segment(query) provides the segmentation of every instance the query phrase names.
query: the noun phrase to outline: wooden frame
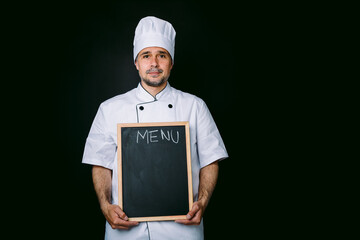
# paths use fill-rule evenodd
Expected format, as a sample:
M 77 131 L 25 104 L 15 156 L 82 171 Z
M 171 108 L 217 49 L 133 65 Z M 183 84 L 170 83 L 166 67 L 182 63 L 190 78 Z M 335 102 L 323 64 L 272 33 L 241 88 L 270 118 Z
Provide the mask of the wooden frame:
M 189 212 L 192 208 L 193 202 L 192 176 L 191 164 L 190 137 L 189 122 L 157 122 L 155 123 L 123 123 L 117 124 L 117 136 L 118 146 L 117 150 L 118 162 L 118 202 L 121 209 L 123 209 L 123 175 L 122 152 L 122 138 L 121 140 L 122 132 L 122 128 L 137 127 L 157 127 L 180 126 L 185 126 L 186 150 L 186 156 L 187 174 L 188 190 L 188 194 Z M 164 221 L 182 219 L 186 219 L 186 213 L 185 215 L 163 216 L 157 216 L 135 217 L 129 217 L 129 221 L 136 221 L 140 222 L 145 221 Z

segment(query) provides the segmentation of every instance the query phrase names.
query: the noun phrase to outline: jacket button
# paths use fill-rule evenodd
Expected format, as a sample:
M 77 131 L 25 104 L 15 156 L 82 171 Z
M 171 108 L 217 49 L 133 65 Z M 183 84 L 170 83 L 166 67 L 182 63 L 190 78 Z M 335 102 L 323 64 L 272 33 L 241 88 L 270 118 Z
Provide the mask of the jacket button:
M 142 106 L 139 107 L 140 110 L 144 110 L 144 107 Z
M 174 106 L 171 104 L 169 104 L 168 107 L 171 108 Z

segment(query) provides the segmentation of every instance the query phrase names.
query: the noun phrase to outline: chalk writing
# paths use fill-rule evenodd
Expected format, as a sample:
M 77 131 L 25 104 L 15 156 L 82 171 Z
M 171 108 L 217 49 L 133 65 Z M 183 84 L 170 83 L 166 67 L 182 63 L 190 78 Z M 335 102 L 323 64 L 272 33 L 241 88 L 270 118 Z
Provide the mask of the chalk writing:
M 165 131 L 162 129 L 159 130 L 154 130 L 150 131 L 146 130 L 142 132 L 139 129 L 137 132 L 136 139 L 136 143 L 143 142 L 144 140 L 147 144 L 152 143 L 156 143 L 160 141 L 158 140 L 172 142 L 176 144 L 179 143 L 179 138 L 180 136 L 179 131 L 173 132 L 173 130 L 167 130 Z

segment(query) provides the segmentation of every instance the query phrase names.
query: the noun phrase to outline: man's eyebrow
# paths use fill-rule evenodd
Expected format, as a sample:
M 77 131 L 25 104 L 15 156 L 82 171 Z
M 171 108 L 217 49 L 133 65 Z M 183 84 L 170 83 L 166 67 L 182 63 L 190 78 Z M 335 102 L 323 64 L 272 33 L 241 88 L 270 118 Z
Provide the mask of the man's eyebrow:
M 160 50 L 156 52 L 159 54 L 169 54 L 167 53 L 169 52 Z M 151 54 L 151 51 L 146 51 L 142 53 L 139 55 L 144 55 Z
M 140 54 L 141 55 L 145 55 L 150 53 L 150 51 L 147 51 Z

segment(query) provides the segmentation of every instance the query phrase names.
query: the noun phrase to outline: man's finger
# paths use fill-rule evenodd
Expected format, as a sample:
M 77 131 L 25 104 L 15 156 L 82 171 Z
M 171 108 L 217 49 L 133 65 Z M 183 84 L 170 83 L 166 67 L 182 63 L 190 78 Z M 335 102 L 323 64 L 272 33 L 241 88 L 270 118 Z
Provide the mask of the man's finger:
M 186 219 L 180 219 L 175 221 L 175 222 L 180 223 L 186 225 L 199 225 L 201 221 L 202 211 L 202 210 L 197 202 L 195 202 L 191 210 L 191 211 L 188 212 L 186 216 Z
M 139 223 L 134 221 L 130 221 L 119 219 L 116 220 L 112 223 L 118 227 L 126 227 L 126 228 L 135 226 L 139 224 Z
M 180 223 L 186 225 L 199 225 L 201 221 L 202 220 L 198 219 L 196 217 L 190 220 L 186 219 L 175 220 L 176 223 Z
M 120 218 L 124 220 L 128 220 L 128 218 L 124 212 L 123 212 L 119 206 L 115 206 L 114 209 L 114 210 Z
M 128 227 L 120 226 L 113 224 L 111 224 L 112 229 L 120 229 L 127 230 L 130 228 Z
M 193 218 L 198 211 L 199 211 L 200 207 L 196 204 L 194 204 L 191 210 L 191 212 L 190 210 L 186 216 L 187 219 L 189 219 Z
M 180 223 L 186 225 L 190 225 L 193 223 L 189 220 L 185 219 L 180 219 L 182 220 L 175 220 L 176 223 Z

